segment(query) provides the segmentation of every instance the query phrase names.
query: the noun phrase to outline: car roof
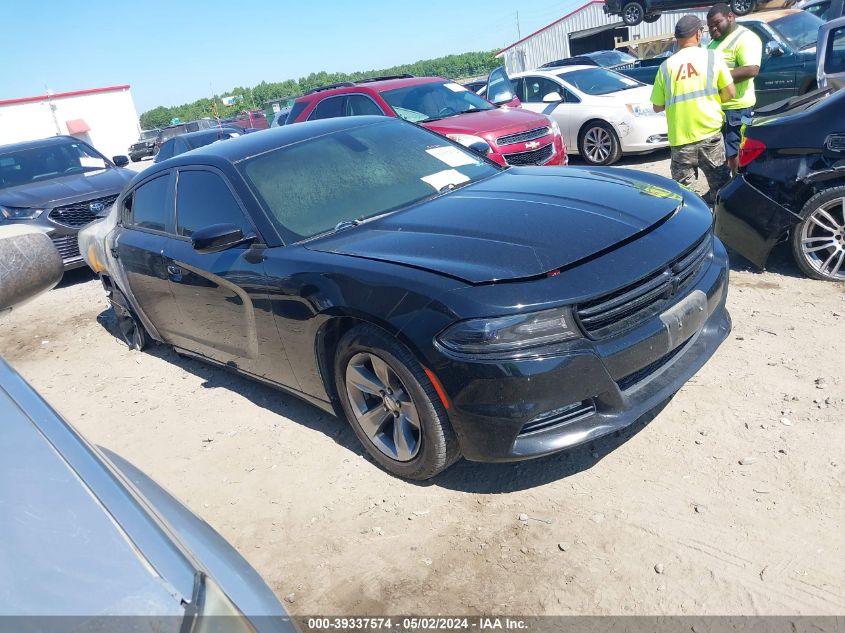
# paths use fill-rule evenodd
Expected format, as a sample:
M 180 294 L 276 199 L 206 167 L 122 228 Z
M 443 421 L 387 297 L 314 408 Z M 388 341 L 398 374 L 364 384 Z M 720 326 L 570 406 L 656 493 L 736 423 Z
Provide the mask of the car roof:
M 554 77 L 558 77 L 563 74 L 567 74 L 575 71 L 601 68 L 602 67 L 591 65 L 575 65 L 571 66 L 565 66 L 527 71 L 512 74 L 511 77 L 521 77 L 527 75 L 546 75 Z
M 217 127 L 205 129 L 180 135 L 167 140 L 166 143 L 177 139 L 190 140 L 195 138 L 207 136 L 216 133 L 241 133 L 241 129 L 229 126 Z
M 355 116 L 330 118 L 265 129 L 258 132 L 247 134 L 223 143 L 213 143 L 176 156 L 151 166 L 139 173 L 134 180 L 145 179 L 149 176 L 172 167 L 184 165 L 234 163 L 279 148 L 335 132 L 371 125 L 413 125 L 395 117 L 373 116 Z
M 803 11 L 799 9 L 780 9 L 779 10 L 763 11 L 747 16 L 736 19 L 739 23 L 756 21 L 765 23 L 769 23 L 785 16 L 800 13 Z
M 10 144 L 0 145 L 0 153 L 14 151 L 65 144 L 69 141 L 74 142 L 86 143 L 80 139 L 72 136 L 63 135 L 61 136 L 55 136 L 47 138 L 26 141 Z
M 296 100 L 306 98 L 310 100 L 316 96 L 332 94 L 342 94 L 348 92 L 357 92 L 368 89 L 378 93 L 394 89 L 431 83 L 449 81 L 441 77 L 433 76 L 428 76 L 424 77 L 404 77 L 372 81 L 350 82 L 326 89 L 308 93 Z

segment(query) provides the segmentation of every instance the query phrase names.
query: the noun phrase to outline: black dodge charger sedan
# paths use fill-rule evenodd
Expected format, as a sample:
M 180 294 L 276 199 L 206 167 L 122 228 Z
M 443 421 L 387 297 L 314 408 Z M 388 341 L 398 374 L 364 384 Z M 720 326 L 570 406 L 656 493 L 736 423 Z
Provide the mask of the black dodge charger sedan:
M 725 304 L 728 280 L 727 252 L 713 235 L 711 213 L 701 200 L 663 177 L 624 170 L 537 168 L 500 168 L 479 155 L 411 123 L 382 117 L 335 118 L 284 127 L 205 147 L 157 164 L 138 175 L 121 195 L 108 225 L 86 229 L 103 235 L 101 253 L 88 258 L 103 278 L 128 343 L 141 348 L 149 336 L 185 352 L 279 387 L 329 411 L 343 411 L 365 448 L 382 467 L 403 478 L 430 478 L 461 457 L 481 461 L 517 460 L 549 454 L 622 429 L 669 397 L 706 362 L 730 331 Z

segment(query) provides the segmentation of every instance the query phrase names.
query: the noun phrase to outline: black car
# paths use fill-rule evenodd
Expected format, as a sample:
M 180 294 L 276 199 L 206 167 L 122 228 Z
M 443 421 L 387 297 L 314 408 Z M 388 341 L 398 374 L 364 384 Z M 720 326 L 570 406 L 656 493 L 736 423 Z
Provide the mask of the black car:
M 130 146 L 128 154 L 131 161 L 136 162 L 147 156 L 153 156 L 155 152 L 155 142 L 160 130 L 157 129 L 142 131 L 138 141 Z
M 841 168 L 845 163 L 845 91 L 839 91 L 829 96 L 822 92 L 793 99 L 785 104 L 776 104 L 768 111 L 763 108 L 745 130 L 739 154 L 740 169 L 736 177 L 719 192 L 716 210 L 717 233 L 725 243 L 759 267 L 764 268 L 774 245 L 788 240 L 797 266 L 811 278 L 845 282 L 845 171 Z
M 89 145 L 74 137 L 57 136 L 51 138 L 0 146 L 0 225 L 16 223 L 31 225 L 48 234 L 62 257 L 65 270 L 85 265 L 78 248 L 77 235 L 80 228 L 106 214 L 124 186 L 135 175 L 132 171 L 120 168 L 130 162 L 126 156 L 116 156 L 110 161 Z
M 503 168 L 437 134 L 395 118 L 359 116 L 307 122 L 212 145 L 153 166 L 137 176 L 115 205 L 115 226 L 102 240 L 107 272 L 102 273 L 128 341 L 139 348 L 148 336 L 188 353 L 284 389 L 328 411 L 343 411 L 367 451 L 384 469 L 403 477 L 421 479 L 435 475 L 462 456 L 479 461 L 518 460 L 556 452 L 624 428 L 668 398 L 707 361 L 731 329 L 725 305 L 728 280 L 727 254 L 712 232 L 712 215 L 701 199 L 664 177 L 619 169 Z
M 159 162 L 194 149 L 219 141 L 239 137 L 245 132 L 239 128 L 233 128 L 225 127 L 223 128 L 215 128 L 184 134 L 171 138 L 164 142 L 155 157 L 154 162 Z

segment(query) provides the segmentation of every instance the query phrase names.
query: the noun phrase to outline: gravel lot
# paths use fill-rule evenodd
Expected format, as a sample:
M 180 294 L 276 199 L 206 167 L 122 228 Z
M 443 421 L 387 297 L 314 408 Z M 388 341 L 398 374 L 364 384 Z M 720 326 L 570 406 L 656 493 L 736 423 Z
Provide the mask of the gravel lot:
M 408 483 L 385 474 L 366 457 L 347 424 L 280 392 L 177 355 L 161 345 L 142 353 L 131 352 L 117 339 L 115 323 L 99 284 L 87 269 L 70 272 L 58 288 L 7 316 L 0 332 L 0 352 L 63 414 L 92 441 L 131 460 L 207 520 L 245 555 L 295 614 L 842 614 L 845 610 L 845 495 L 843 491 L 845 384 L 841 361 L 845 355 L 845 287 L 803 279 L 785 251 L 777 253 L 770 272 L 751 272 L 736 258 L 729 300 L 735 330 L 714 357 L 656 416 L 615 437 L 564 454 L 522 464 L 487 465 L 462 462 L 429 483 Z M 668 152 L 622 164 L 668 175 Z

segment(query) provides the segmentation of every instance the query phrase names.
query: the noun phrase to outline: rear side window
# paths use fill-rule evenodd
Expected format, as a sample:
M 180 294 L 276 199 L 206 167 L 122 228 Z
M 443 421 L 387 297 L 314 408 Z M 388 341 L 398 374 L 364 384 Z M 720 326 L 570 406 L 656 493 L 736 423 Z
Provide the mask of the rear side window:
M 173 155 L 177 155 L 188 151 L 189 148 L 184 139 L 178 137 L 172 141 L 172 151 Z
M 162 144 L 155 160 L 162 161 L 168 159 L 174 155 L 174 140 L 170 140 Z
M 347 95 L 347 112 L 349 116 L 374 115 L 382 115 L 384 114 L 377 104 L 373 100 L 366 96 L 362 95 Z
M 226 183 L 220 176 L 212 172 L 188 170 L 179 172 L 177 189 L 177 233 L 188 238 L 198 229 L 215 224 L 233 224 L 241 228 L 245 235 L 253 231 L 242 210 Z
M 308 105 L 308 101 L 304 101 L 300 102 L 295 102 L 290 112 L 285 120 L 285 124 L 290 124 L 296 121 L 296 120 Z
M 135 190 L 130 201 L 130 223 L 136 227 L 164 232 L 167 222 L 167 203 L 169 175 L 164 175 L 141 185 Z
M 328 97 L 321 101 L 310 115 L 308 119 L 309 121 L 343 116 L 344 104 L 345 96 Z
M 545 96 L 554 93 L 556 93 L 561 96 L 562 88 L 555 82 L 547 78 L 535 76 L 530 76 L 525 78 L 525 101 L 529 103 L 542 103 Z
M 825 64 L 824 71 L 827 73 L 840 73 L 845 72 L 845 27 L 841 27 L 831 31 L 825 54 Z

